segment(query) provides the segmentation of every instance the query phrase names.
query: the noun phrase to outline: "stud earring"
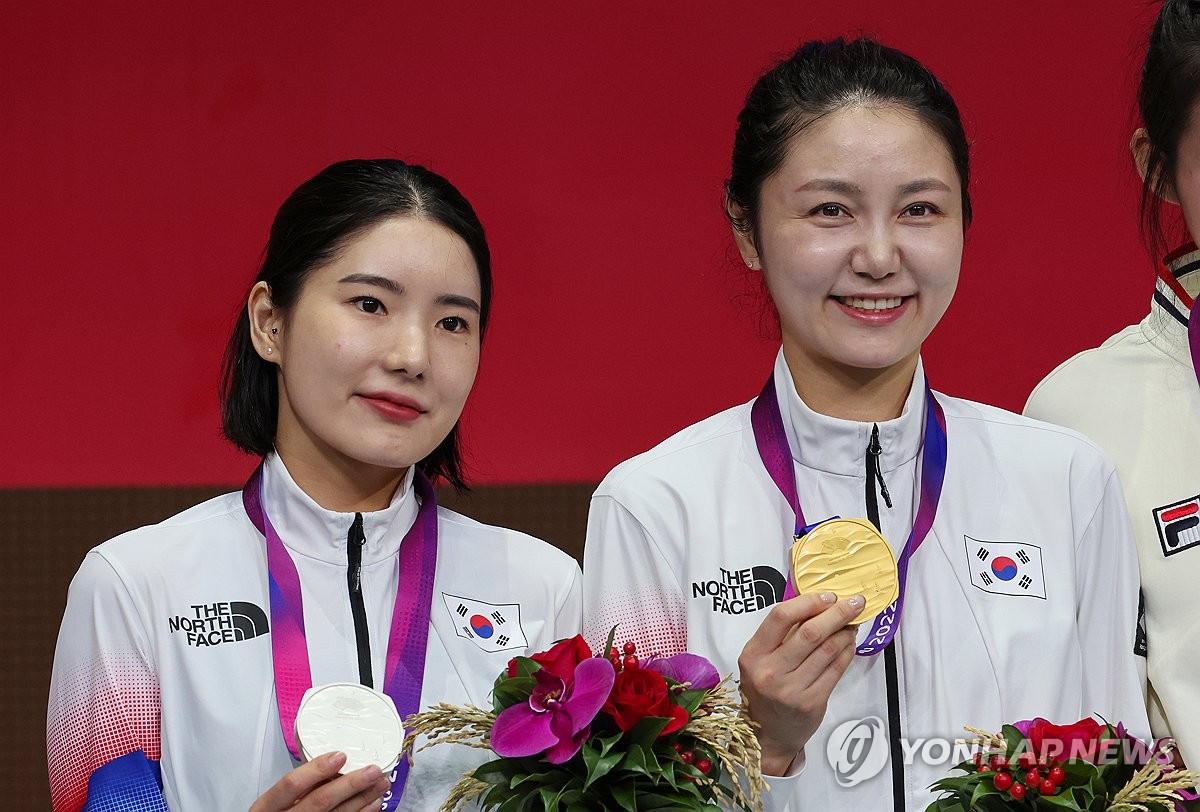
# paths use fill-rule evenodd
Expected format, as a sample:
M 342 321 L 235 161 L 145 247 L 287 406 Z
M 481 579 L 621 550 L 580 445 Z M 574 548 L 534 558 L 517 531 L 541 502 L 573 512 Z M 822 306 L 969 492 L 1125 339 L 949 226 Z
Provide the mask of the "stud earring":
M 273 335 L 278 333 L 278 327 L 271 327 L 271 332 Z
M 273 352 L 273 348 L 268 347 L 266 350 L 266 351 L 268 354 L 272 354 Z

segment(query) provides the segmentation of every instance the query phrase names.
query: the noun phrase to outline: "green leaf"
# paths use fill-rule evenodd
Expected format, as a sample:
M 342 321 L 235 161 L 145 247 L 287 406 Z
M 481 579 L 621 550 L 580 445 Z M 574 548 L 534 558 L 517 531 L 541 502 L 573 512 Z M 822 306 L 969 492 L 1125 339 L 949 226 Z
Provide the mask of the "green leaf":
M 638 808 L 637 803 L 637 797 L 636 784 L 633 782 L 622 782 L 618 784 L 614 784 L 611 790 L 613 797 L 622 810 L 627 810 L 627 812 L 637 812 Z
M 623 756 L 621 752 L 610 752 L 605 754 L 587 747 L 584 751 L 584 761 L 587 771 L 587 776 L 583 786 L 585 790 L 596 781 L 610 773 L 622 760 Z
M 627 734 L 632 743 L 647 747 L 653 746 L 662 730 L 672 720 L 661 717 L 648 717 L 640 719 Z
M 610 630 L 603 650 L 596 655 L 599 657 L 607 657 L 609 653 L 612 649 L 617 627 L 615 624 Z
M 1029 746 L 1025 738 L 1017 728 L 1011 725 L 1003 725 L 1001 733 L 1006 743 L 1007 751 L 1006 755 L 1010 757 L 1015 753 L 1029 749 Z
M 535 678 L 527 676 L 519 676 L 511 678 L 503 678 L 494 685 L 492 693 L 493 703 L 493 710 L 498 713 L 506 708 L 519 702 L 528 701 L 536 684 Z
M 675 702 L 689 712 L 689 717 L 693 715 L 708 694 L 708 690 L 686 690 L 675 696 Z
M 621 768 L 639 774 L 648 776 L 651 774 L 648 768 L 644 747 L 634 744 L 626 752 L 620 764 Z
M 542 787 L 537 791 L 542 804 L 542 808 L 547 812 L 557 812 L 559 805 L 559 800 L 564 791 L 563 787 L 556 790 L 549 787 Z

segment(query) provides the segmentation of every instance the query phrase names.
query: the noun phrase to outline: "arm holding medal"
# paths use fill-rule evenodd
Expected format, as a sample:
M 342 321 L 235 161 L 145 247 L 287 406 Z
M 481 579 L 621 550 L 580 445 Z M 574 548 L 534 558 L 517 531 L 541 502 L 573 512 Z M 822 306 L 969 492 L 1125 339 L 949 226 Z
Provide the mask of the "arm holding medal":
M 750 717 L 758 724 L 764 776 L 785 776 L 802 766 L 805 746 L 823 719 L 830 694 L 853 659 L 855 648 L 855 627 L 849 625 L 864 607 L 861 594 L 840 601 L 832 592 L 804 594 L 775 606 L 743 649 L 739 662 L 742 692 L 749 705 Z

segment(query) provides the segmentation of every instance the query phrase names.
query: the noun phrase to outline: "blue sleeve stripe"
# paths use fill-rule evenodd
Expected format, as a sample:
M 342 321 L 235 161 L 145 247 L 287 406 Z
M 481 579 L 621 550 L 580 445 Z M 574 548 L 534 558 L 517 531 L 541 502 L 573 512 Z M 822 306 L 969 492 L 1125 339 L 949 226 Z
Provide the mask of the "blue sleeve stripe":
M 159 761 L 148 760 L 143 750 L 137 750 L 106 763 L 92 773 L 88 782 L 88 796 L 82 812 L 169 812 L 161 790 L 162 781 Z

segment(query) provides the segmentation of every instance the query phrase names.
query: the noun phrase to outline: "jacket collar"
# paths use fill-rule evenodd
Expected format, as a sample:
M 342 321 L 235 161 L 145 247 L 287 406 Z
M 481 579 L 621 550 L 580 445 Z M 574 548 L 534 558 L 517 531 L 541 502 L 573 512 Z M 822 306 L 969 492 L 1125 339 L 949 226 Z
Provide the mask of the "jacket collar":
M 802 466 L 833 474 L 861 477 L 865 475 L 865 458 L 873 427 L 878 424 L 881 450 L 880 469 L 886 473 L 914 459 L 919 452 L 923 436 L 925 380 L 920 360 L 900 417 L 877 424 L 840 419 L 817 413 L 808 407 L 798 395 L 781 348 L 775 363 L 773 377 L 784 425 L 793 459 Z
M 264 506 L 273 526 L 290 552 L 334 564 L 345 564 L 347 553 L 347 537 L 356 514 L 331 511 L 323 508 L 298 486 L 277 454 L 271 453 L 264 461 L 263 484 Z M 414 523 L 418 512 L 418 503 L 414 492 L 411 466 L 386 508 L 362 514 L 365 539 L 362 562 L 366 565 L 394 557 L 405 534 Z

